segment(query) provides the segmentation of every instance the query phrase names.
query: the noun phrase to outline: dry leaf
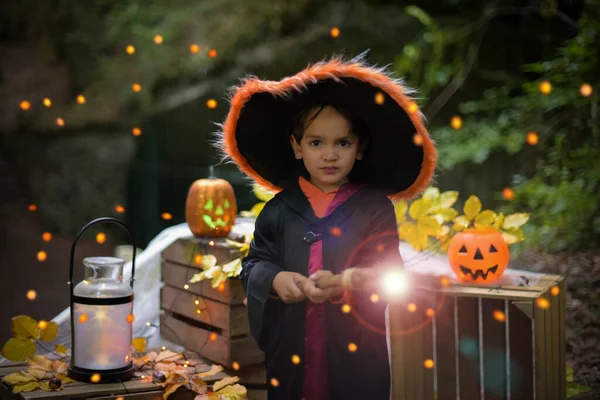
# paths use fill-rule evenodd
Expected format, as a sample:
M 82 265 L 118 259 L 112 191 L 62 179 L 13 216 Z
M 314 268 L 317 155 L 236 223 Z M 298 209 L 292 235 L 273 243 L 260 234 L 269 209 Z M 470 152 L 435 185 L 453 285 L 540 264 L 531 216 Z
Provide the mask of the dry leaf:
M 179 353 L 176 353 L 169 350 L 164 350 L 166 351 L 161 351 L 157 356 L 155 360 L 157 362 L 173 362 L 175 361 L 183 358 L 183 354 Z
M 239 377 L 235 376 L 231 377 L 227 377 L 222 379 L 218 381 L 213 384 L 213 391 L 217 392 L 222 388 L 226 386 L 230 385 L 239 381 Z
M 30 339 L 10 338 L 4 345 L 1 351 L 2 356 L 11 361 L 24 361 L 35 353 L 36 349 L 35 343 Z
M 28 316 L 24 315 L 18 315 L 20 316 L 13 317 L 11 321 L 12 323 L 12 332 L 14 337 L 20 339 L 38 339 L 39 331 L 38 322 L 32 318 Z
M 167 399 L 170 395 L 179 389 L 179 387 L 183 386 L 186 383 L 184 382 L 180 382 L 170 385 L 167 386 L 164 393 L 163 394 L 163 399 Z
M 29 392 L 35 390 L 39 387 L 39 383 L 36 381 L 34 382 L 24 383 L 16 385 L 13 388 L 13 393 Z
M 3 381 L 11 385 L 15 385 L 20 384 L 36 381 L 36 377 L 25 371 L 21 371 L 7 375 L 1 379 L 3 380 Z
M 216 375 L 217 374 L 222 371 L 223 371 L 223 367 L 219 365 L 212 365 L 210 370 L 203 372 L 197 373 L 194 375 L 200 378 L 204 378 Z
M 62 374 L 66 372 L 67 370 L 67 364 L 64 362 L 60 360 L 56 360 L 52 362 L 51 369 L 57 374 Z
M 47 342 L 50 342 L 56 339 L 58 332 L 59 327 L 57 323 L 52 321 L 47 324 L 46 328 L 40 330 L 40 340 Z
M 146 338 L 142 337 L 137 337 L 139 338 L 135 338 L 132 340 L 132 344 L 136 351 L 141 352 L 143 352 L 146 348 L 147 341 Z
M 50 361 L 47 357 L 38 355 L 34 355 L 29 359 L 28 364 L 29 368 L 32 369 L 39 369 L 45 371 L 52 371 L 52 361 Z
M 68 351 L 65 345 L 61 344 L 57 344 L 55 347 L 55 352 L 60 355 L 66 355 Z
M 56 375 L 56 378 L 60 379 L 64 385 L 65 384 L 73 383 L 76 381 L 70 378 L 67 375 L 60 373 Z
M 222 389 L 218 392 L 221 396 L 221 398 L 233 400 L 244 399 L 246 398 L 247 390 L 244 386 L 238 384 L 234 384 L 236 385 L 227 386 Z M 223 397 L 223 395 L 227 396 L 229 397 Z

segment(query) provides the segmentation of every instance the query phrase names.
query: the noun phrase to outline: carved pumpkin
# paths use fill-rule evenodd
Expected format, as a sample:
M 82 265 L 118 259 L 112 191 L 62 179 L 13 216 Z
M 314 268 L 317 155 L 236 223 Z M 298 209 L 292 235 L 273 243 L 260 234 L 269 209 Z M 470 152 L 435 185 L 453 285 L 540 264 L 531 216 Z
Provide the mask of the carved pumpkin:
M 226 180 L 215 178 L 212 173 L 212 167 L 210 177 L 206 179 L 201 179 L 194 182 L 189 189 L 186 201 L 186 220 L 193 234 L 197 236 L 226 237 L 229 233 L 235 221 L 237 213 L 237 207 L 234 192 L 232 187 Z
M 509 258 L 509 251 L 507 243 L 499 232 L 492 228 L 479 229 L 473 228 L 457 233 L 450 241 L 447 254 L 449 262 L 453 271 L 462 281 L 469 282 L 487 283 L 495 281 L 502 276 L 508 264 Z

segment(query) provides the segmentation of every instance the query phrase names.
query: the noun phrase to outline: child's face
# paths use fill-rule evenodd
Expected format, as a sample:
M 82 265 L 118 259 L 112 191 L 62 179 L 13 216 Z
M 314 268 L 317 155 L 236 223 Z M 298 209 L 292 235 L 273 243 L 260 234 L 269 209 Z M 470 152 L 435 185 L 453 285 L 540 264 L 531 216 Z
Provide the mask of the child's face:
M 349 121 L 333 108 L 327 106 L 319 114 L 306 128 L 299 144 L 294 136 L 290 136 L 296 159 L 302 159 L 311 178 L 311 182 L 325 192 L 339 187 L 346 182 L 356 160 L 360 160 L 362 156 L 360 149 L 358 137 L 352 133 Z M 319 110 L 315 109 L 308 116 L 307 121 L 311 120 L 313 115 Z

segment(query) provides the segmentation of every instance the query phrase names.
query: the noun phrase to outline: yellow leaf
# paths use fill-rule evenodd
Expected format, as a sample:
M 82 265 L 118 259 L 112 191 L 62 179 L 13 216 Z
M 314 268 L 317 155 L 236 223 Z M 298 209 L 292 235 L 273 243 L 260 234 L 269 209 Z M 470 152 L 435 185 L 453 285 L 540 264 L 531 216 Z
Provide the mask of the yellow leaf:
M 49 381 L 40 381 L 39 384 L 39 388 L 43 391 L 58 391 L 62 390 L 62 385 L 60 388 L 54 389 L 50 388 Z
M 504 215 L 503 213 L 499 213 L 496 217 L 495 222 L 494 220 L 493 226 L 494 228 L 500 230 L 504 221 Z
M 253 184 L 252 187 L 254 193 L 257 198 L 262 201 L 265 202 L 269 201 L 270 199 L 274 197 L 274 193 L 257 184 Z
M 147 342 L 146 338 L 142 337 L 138 337 L 133 339 L 132 340 L 132 344 L 136 351 L 141 352 L 145 351 Z
M 38 382 L 36 381 L 34 382 L 24 383 L 16 385 L 13 388 L 13 393 L 29 392 L 34 390 L 38 388 L 39 386 Z
M 164 393 L 163 394 L 163 399 L 165 400 L 173 393 L 187 382 L 179 382 L 169 385 L 167 385 L 167 387 Z
M 439 231 L 441 226 L 439 222 L 435 218 L 428 216 L 423 217 L 419 218 L 417 225 L 420 229 L 424 231 L 426 235 L 431 236 L 436 236 Z
M 35 377 L 29 373 L 25 371 L 21 371 L 7 375 L 1 379 L 3 380 L 3 381 L 11 385 L 15 385 L 20 384 L 36 381 Z
M 197 393 L 201 393 L 206 392 L 207 388 L 207 383 L 203 380 L 197 377 L 193 376 L 190 380 L 191 389 L 195 392 Z
M 61 380 L 63 384 L 65 384 L 74 383 L 75 381 L 67 376 L 68 375 L 62 374 L 57 374 L 56 377 Z
M 428 236 L 425 230 L 418 225 L 416 225 L 409 235 L 406 240 L 415 250 L 420 251 L 424 250 L 427 246 L 428 242 Z
M 205 279 L 205 271 L 198 273 L 193 275 L 189 281 L 189 283 L 196 283 L 201 281 Z
M 244 397 L 237 397 L 240 396 L 244 396 L 248 393 L 245 387 L 239 384 L 234 384 L 236 385 L 227 386 L 217 392 L 221 395 L 231 395 L 225 398 L 227 399 L 236 400 L 246 398 Z M 230 396 L 235 396 L 233 397 Z
M 529 218 L 529 214 L 525 213 L 516 213 L 505 216 L 505 217 L 501 228 L 506 230 L 519 228 L 527 222 Z
M 1 352 L 2 356 L 6 358 L 11 361 L 25 361 L 29 357 L 35 353 L 36 349 L 35 343 L 30 339 L 26 339 L 10 338 L 4 345 Z
M 40 338 L 42 341 L 49 342 L 55 340 L 57 336 L 59 327 L 57 323 L 53 321 L 50 322 L 49 321 L 46 328 L 41 330 L 40 334 Z
M 227 280 L 227 275 L 221 271 L 218 275 L 214 276 L 212 280 L 212 285 L 211 283 L 212 288 L 218 288 L 219 285 Z
M 439 203 L 437 206 L 442 209 L 446 209 L 452 207 L 458 199 L 459 193 L 458 191 L 447 191 L 440 194 Z
M 226 386 L 230 385 L 239 381 L 239 377 L 235 376 L 231 377 L 227 377 L 220 380 L 214 383 L 213 384 L 213 391 L 217 392 L 222 388 Z
M 413 230 L 414 230 L 415 226 L 416 225 L 411 222 L 405 222 L 400 225 L 400 226 L 398 230 L 399 234 L 399 238 L 402 240 L 407 240 L 407 238 L 411 235 Z
M 201 267 L 205 270 L 211 269 L 217 265 L 217 260 L 215 256 L 211 254 L 207 254 L 202 257 L 202 262 Z
M 55 352 L 60 355 L 63 355 L 67 354 L 67 350 L 68 351 L 65 345 L 61 344 L 57 344 L 55 347 Z
M 66 372 L 67 370 L 67 364 L 64 362 L 60 360 L 55 360 L 54 362 L 53 360 L 51 367 L 52 371 L 56 374 L 61 374 Z
M 406 219 L 406 213 L 408 209 L 408 205 L 406 201 L 402 200 L 399 200 L 394 203 L 394 206 L 397 225 L 405 221 Z
M 242 266 L 240 257 L 230 262 L 225 264 L 222 266 L 222 270 L 227 276 L 228 277 L 234 277 L 238 276 L 241 271 Z
M 159 353 L 156 358 L 155 362 L 174 362 L 178 360 L 183 359 L 183 354 L 174 352 L 169 350 L 164 350 Z
M 461 215 L 453 219 L 453 230 L 459 232 L 469 227 L 470 223 L 469 219 L 465 216 Z
M 481 228 L 492 227 L 495 220 L 496 220 L 497 214 L 493 211 L 488 209 L 483 211 L 478 214 L 475 218 L 474 226 L 477 228 Z
M 458 211 L 452 208 L 445 208 L 437 211 L 430 216 L 432 216 L 441 224 L 445 223 L 450 221 L 458 215 Z
M 194 375 L 200 378 L 204 378 L 213 376 L 217 374 L 223 370 L 223 367 L 219 365 L 212 365 L 210 370 L 200 373 Z
M 439 197 L 440 196 L 440 192 L 438 188 L 430 186 L 423 192 L 422 197 L 422 198 L 427 199 L 430 203 L 431 204 L 435 202 Z
M 12 332 L 14 337 L 20 339 L 26 339 L 30 338 L 34 339 L 38 339 L 39 331 L 38 322 L 32 318 L 28 316 L 24 315 L 20 315 L 12 318 Z
M 421 198 L 412 202 L 409 208 L 409 214 L 412 219 L 416 220 L 423 216 L 427 215 L 427 213 L 432 203 L 427 199 Z
M 465 214 L 465 215 L 469 221 L 472 221 L 475 217 L 481 210 L 482 207 L 480 199 L 477 196 L 471 195 L 467 200 L 464 205 L 463 210 Z
M 251 208 L 250 213 L 252 216 L 257 217 L 259 217 L 258 216 L 266 204 L 265 202 L 261 202 L 257 203 Z
M 30 368 L 26 371 L 29 373 L 34 376 L 37 380 L 40 380 L 44 378 L 47 373 L 48 372 L 42 369 L 32 368 Z
M 505 231 L 501 231 L 501 233 L 503 237 L 507 244 L 511 245 L 512 244 L 522 241 L 524 238 L 523 232 L 519 229 L 517 227 L 517 229 Z

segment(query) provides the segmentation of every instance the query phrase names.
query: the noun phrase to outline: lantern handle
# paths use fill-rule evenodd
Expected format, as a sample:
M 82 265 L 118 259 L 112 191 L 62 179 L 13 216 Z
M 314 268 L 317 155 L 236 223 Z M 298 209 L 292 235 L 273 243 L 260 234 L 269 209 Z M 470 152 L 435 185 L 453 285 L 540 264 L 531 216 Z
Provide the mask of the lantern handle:
M 105 222 L 111 222 L 115 223 L 119 225 L 125 229 L 129 235 L 132 243 L 133 248 L 132 257 L 132 272 L 131 274 L 130 285 L 133 290 L 135 267 L 135 262 L 137 245 L 136 244 L 135 238 L 131 230 L 121 221 L 115 218 L 111 217 L 101 217 L 96 219 L 95 219 L 85 225 L 79 232 L 71 247 L 69 280 L 68 283 L 70 287 L 71 297 L 72 299 L 73 295 L 73 281 L 74 259 L 76 245 L 78 241 L 84 232 L 90 227 L 98 223 Z M 71 307 L 73 304 L 71 300 Z

